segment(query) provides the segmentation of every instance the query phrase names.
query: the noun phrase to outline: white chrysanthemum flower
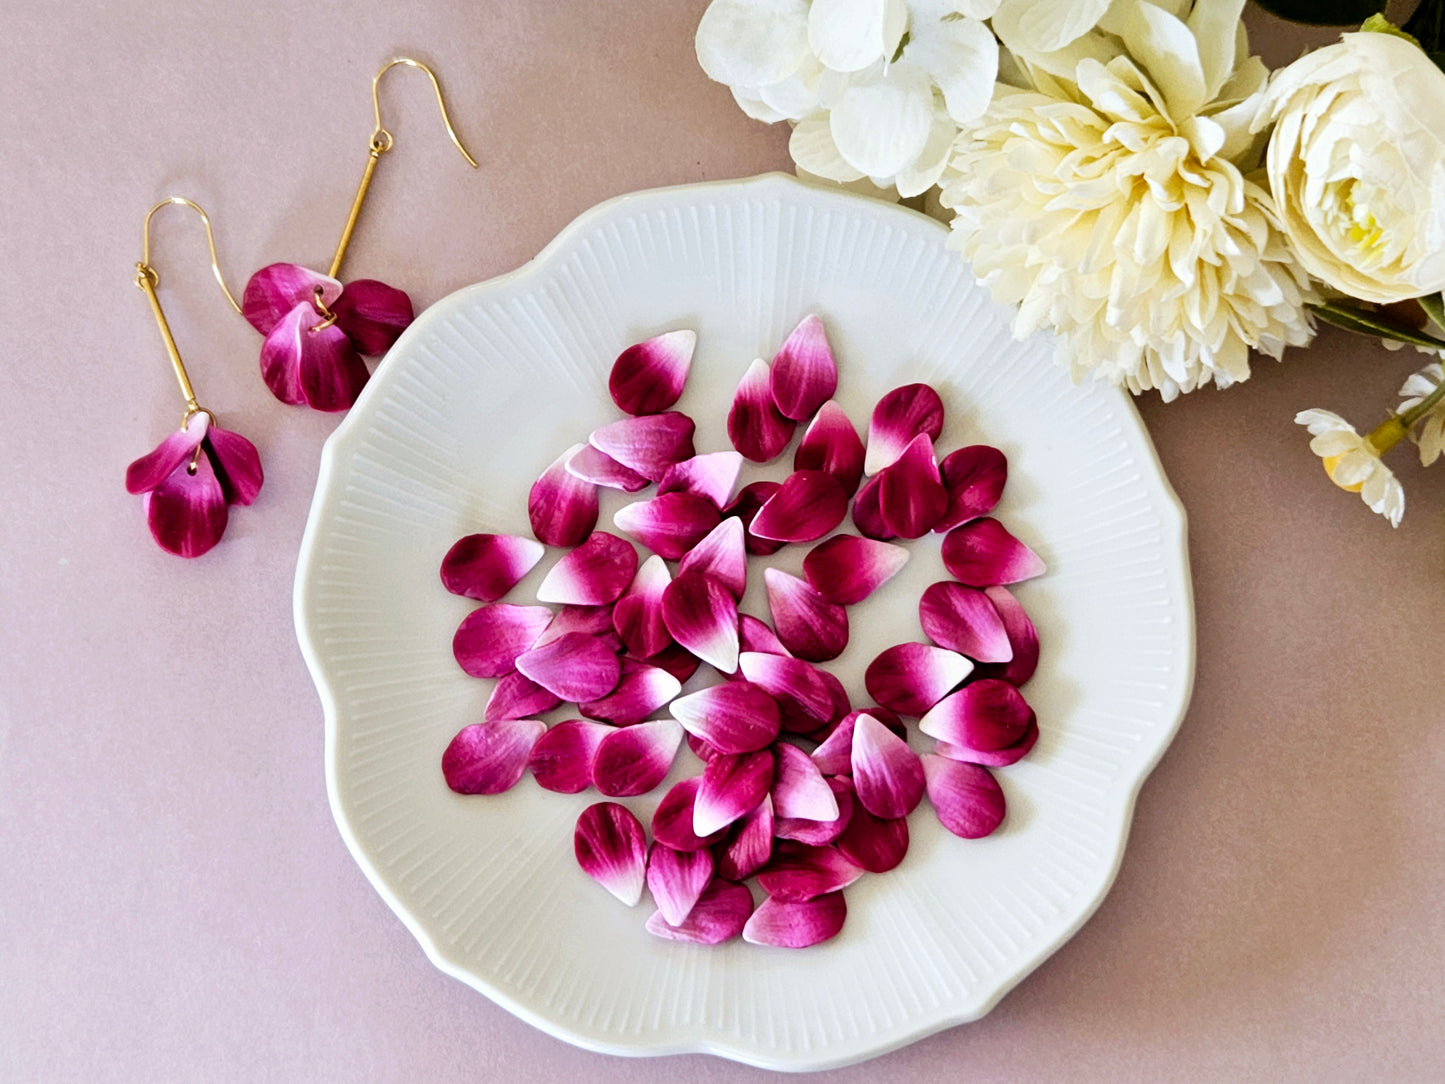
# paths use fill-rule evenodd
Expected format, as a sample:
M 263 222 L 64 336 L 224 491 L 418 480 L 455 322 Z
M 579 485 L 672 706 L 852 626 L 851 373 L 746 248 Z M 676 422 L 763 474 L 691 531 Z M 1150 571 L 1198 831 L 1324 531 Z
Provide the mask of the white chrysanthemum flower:
M 1378 448 L 1370 436 L 1362 436 L 1340 416 L 1329 411 L 1314 409 L 1301 412 L 1294 418 L 1298 424 L 1306 425 L 1313 438 L 1310 444 L 1311 451 L 1320 456 L 1327 474 L 1337 486 L 1350 492 L 1358 492 L 1371 510 L 1386 517 L 1394 528 L 1398 526 L 1404 511 L 1405 499 L 1403 488 L 1380 456 L 1389 448 Z
M 1303 345 L 1313 336 L 1304 303 L 1315 298 L 1283 235 L 1269 192 L 1248 174 L 1258 166 L 1261 146 L 1249 128 L 1263 100 L 1268 70 L 1248 54 L 1238 20 L 1242 0 L 1199 0 L 1185 16 L 1141 0 L 1119 0 L 1105 24 L 1119 33 L 1089 32 L 1089 51 L 1108 40 L 1115 54 L 1106 61 L 1086 54 L 1065 78 L 1027 61 L 1018 66 L 1025 87 L 1001 87 L 982 119 L 964 126 L 943 184 L 942 203 L 955 211 L 951 243 L 962 250 L 997 301 L 1020 306 L 1013 330 L 1020 339 L 1045 326 L 1061 334 L 1060 352 L 1078 378 L 1088 371 L 1138 392 L 1157 388 L 1166 401 L 1211 382 L 1223 388 L 1248 377 L 1250 347 L 1278 358 L 1286 345 Z
M 1427 408 L 1418 428 L 1411 431 L 1411 438 L 1417 444 L 1422 465 L 1429 466 L 1445 452 L 1445 401 L 1438 400 Z M 1412 411 L 1438 390 L 1445 379 L 1445 365 L 1437 362 L 1408 377 L 1398 393 L 1406 397 L 1397 410 L 1401 415 Z

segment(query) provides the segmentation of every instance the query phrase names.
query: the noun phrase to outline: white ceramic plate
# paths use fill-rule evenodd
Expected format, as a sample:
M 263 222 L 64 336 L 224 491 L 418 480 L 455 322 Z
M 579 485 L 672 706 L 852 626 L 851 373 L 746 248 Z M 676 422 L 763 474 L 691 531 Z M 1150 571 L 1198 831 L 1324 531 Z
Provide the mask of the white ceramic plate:
M 762 1066 L 801 1071 L 849 1064 L 982 1015 L 1085 922 L 1115 878 L 1137 789 L 1174 734 L 1192 686 L 1193 624 L 1183 516 L 1127 396 L 1102 385 L 1072 386 L 1043 338 L 1020 344 L 930 218 L 779 176 L 645 192 L 608 202 L 577 219 L 530 265 L 437 302 L 405 333 L 327 446 L 296 576 L 295 613 L 300 641 L 326 710 L 328 791 L 337 824 L 361 867 L 438 966 L 547 1032 L 594 1050 L 633 1055 L 704 1051 Z M 728 448 L 723 421 L 738 377 L 755 356 L 769 357 L 799 318 L 813 311 L 824 317 L 842 370 L 838 399 L 861 428 L 880 393 L 915 379 L 935 384 L 949 408 L 941 449 L 985 441 L 1002 447 L 1012 467 L 1000 517 L 1049 561 L 1050 574 L 1018 589 L 1041 632 L 1044 662 L 1026 689 L 1043 734 L 1030 756 L 999 773 L 1010 808 L 1003 828 L 985 841 L 959 841 L 940 828 L 926 804 L 911 817 L 912 846 L 903 866 L 850 887 L 847 926 L 835 941 L 801 952 L 736 944 L 710 949 L 658 941 L 643 930 L 648 904 L 627 910 L 581 874 L 571 854 L 574 818 L 598 796 L 545 793 L 528 778 L 501 797 L 459 797 L 444 786 L 438 758 L 459 727 L 478 720 L 491 684 L 464 676 L 451 657 L 451 633 L 472 604 L 442 591 L 438 561 L 457 536 L 481 530 L 527 533 L 526 496 L 534 477 L 565 448 L 617 414 L 604 390 L 612 358 L 627 344 L 678 325 L 697 328 L 699 344 L 682 408 L 697 419 L 699 451 Z M 935 539 L 920 541 L 904 574 L 851 614 L 855 637 L 833 668 L 862 703 L 862 668 L 883 645 L 920 638 L 915 601 L 926 583 L 943 577 Z M 627 803 L 647 822 L 663 789 Z M 558 554 L 554 551 L 515 594 L 526 596 Z M 698 770 L 684 749 L 673 777 Z M 602 528 L 624 496 L 604 502 Z

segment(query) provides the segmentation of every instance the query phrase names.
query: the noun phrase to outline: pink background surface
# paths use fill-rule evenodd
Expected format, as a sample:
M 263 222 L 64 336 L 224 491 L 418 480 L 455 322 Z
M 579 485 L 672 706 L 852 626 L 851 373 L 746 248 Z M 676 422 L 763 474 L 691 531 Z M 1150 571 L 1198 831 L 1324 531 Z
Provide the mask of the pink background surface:
M 366 153 L 371 73 L 395 52 L 432 61 L 481 170 L 470 172 L 443 138 L 422 77 L 390 75 L 384 105 L 399 148 L 383 163 L 346 270 L 406 287 L 419 306 L 525 262 L 579 212 L 619 192 L 787 168 L 786 131 L 749 121 L 696 66 L 690 40 L 704 2 L 321 4 L 29 4 L 1 3 L 0 322 L 7 330 L 0 394 L 0 1080 L 744 1080 L 765 1074 L 704 1056 L 640 1062 L 580 1052 L 533 1029 L 432 967 L 350 858 L 329 816 L 322 773 L 322 713 L 293 636 L 290 605 L 294 565 L 323 441 L 338 419 L 278 405 L 256 375 L 257 336 L 225 306 L 208 275 L 199 226 L 180 209 L 158 216 L 154 243 L 164 303 L 203 400 L 262 449 L 268 482 L 256 506 L 237 510 L 222 546 L 194 563 L 160 553 L 121 483 L 125 466 L 177 423 L 181 405 L 145 302 L 130 283 L 144 210 L 173 191 L 209 209 L 232 289 L 267 261 L 327 263 Z M 835 1076 L 847 1080 L 1439 1080 L 1445 1073 L 1445 861 L 1445 731 L 1439 691 L 1444 475 L 1397 456 L 1411 505 L 1398 532 L 1326 483 L 1293 413 L 1320 405 L 1372 425 L 1418 358 L 1327 332 L 1313 349 L 1259 365 L 1247 386 L 1140 406 L 1190 518 L 1198 617 L 1198 684 L 1180 735 L 1143 791 L 1121 874 L 1095 918 L 985 1018 Z M 1276 64 L 1298 52 L 1307 35 L 1254 18 L 1260 49 Z

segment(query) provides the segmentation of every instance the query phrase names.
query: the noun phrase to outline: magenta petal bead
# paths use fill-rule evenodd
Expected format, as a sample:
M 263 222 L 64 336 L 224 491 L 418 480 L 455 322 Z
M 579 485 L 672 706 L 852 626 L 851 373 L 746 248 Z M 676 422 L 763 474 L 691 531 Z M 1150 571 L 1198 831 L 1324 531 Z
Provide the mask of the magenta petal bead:
M 949 496 L 948 509 L 933 530 L 943 533 L 971 520 L 987 514 L 998 504 L 1007 480 L 1007 459 L 999 449 L 985 445 L 974 445 L 957 450 L 944 458 L 940 465 L 940 473 Z
M 794 457 L 794 469 L 821 471 L 833 475 L 843 487 L 846 494 L 851 497 L 857 490 L 862 477 L 865 451 L 862 441 L 848 416 L 837 403 L 830 400 L 822 405 L 804 432 Z
M 741 468 L 742 457 L 736 450 L 697 455 L 670 467 L 659 483 L 659 493 L 684 492 L 705 498 L 720 510 L 728 505 Z
M 704 539 L 720 523 L 720 514 L 710 501 L 692 494 L 675 492 L 622 506 L 614 515 L 613 521 L 616 527 L 659 555 L 671 560 L 679 559 Z
M 770 383 L 773 402 L 782 415 L 795 421 L 808 420 L 835 393 L 838 381 L 838 372 L 822 320 L 814 314 L 803 319 L 789 335 L 772 362 Z
M 847 493 L 832 475 L 818 471 L 796 471 L 787 478 L 776 492 L 763 503 L 747 529 L 756 537 L 784 542 L 806 542 L 819 538 L 836 528 L 847 515 L 848 503 Z
M 875 540 L 886 541 L 897 537 L 897 533 L 884 521 L 881 512 L 880 496 L 882 475 L 875 475 L 862 485 L 853 501 L 852 516 L 854 524 L 862 535 Z
M 636 550 L 631 544 L 607 532 L 598 531 L 592 533 L 587 540 L 563 556 L 549 571 L 537 590 L 537 599 L 542 602 L 580 606 L 598 606 L 615 602 L 632 582 L 638 565 Z
M 1032 710 L 1017 689 L 1008 683 L 997 679 L 981 678 L 943 699 L 920 721 L 920 731 L 942 741 L 978 750 L 1000 750 L 1019 741 L 1034 718 Z
M 319 310 L 315 309 L 316 288 L 321 287 L 321 302 L 328 307 L 333 306 L 344 289 L 338 280 L 296 264 L 276 263 L 260 269 L 247 281 L 242 300 L 242 314 L 263 337 L 269 334 L 284 317 L 303 304 L 319 317 Z
M 904 547 L 873 539 L 844 534 L 835 536 L 814 547 L 804 559 L 804 573 L 812 587 L 828 601 L 843 605 L 851 605 L 861 602 L 900 571 L 909 559 L 909 551 Z
M 264 480 L 259 455 L 254 445 L 244 436 L 211 424 L 206 431 L 204 444 L 227 504 L 250 505 L 258 495 Z
M 649 792 L 662 782 L 670 770 L 683 734 L 681 727 L 670 718 L 616 729 L 602 738 L 595 753 L 592 768 L 593 783 L 600 792 L 610 797 L 635 796 Z
M 672 466 L 695 456 L 693 437 L 695 428 L 692 419 L 677 411 L 623 419 L 598 428 L 589 437 L 589 444 L 652 481 L 660 481 Z
M 774 770 L 772 794 L 775 815 L 779 818 L 832 822 L 839 817 L 839 809 L 837 799 L 812 758 L 799 747 L 786 743 L 778 743 L 774 749 Z
M 619 680 L 615 688 L 600 699 L 579 703 L 579 710 L 582 715 L 621 726 L 629 726 L 644 720 L 673 700 L 681 690 L 681 683 L 665 669 L 629 658 L 622 658 Z
M 942 555 L 945 568 L 961 582 L 971 586 L 984 587 L 1015 583 L 1041 575 L 1046 569 L 1043 561 L 1027 546 L 1014 536 L 995 519 L 982 517 L 948 532 L 942 544 Z
M 262 346 L 260 364 L 264 380 L 279 400 L 292 405 L 304 404 L 323 411 L 338 411 L 350 408 L 369 378 L 367 367 L 343 331 L 335 325 L 323 326 L 323 319 L 310 304 L 303 303 L 290 311 L 273 327 Z
M 647 886 L 665 922 L 674 928 L 684 921 L 713 878 L 714 860 L 709 850 L 674 850 L 662 844 L 655 844 L 651 850 L 646 875 Z
M 531 751 L 546 729 L 545 724 L 534 719 L 474 723 L 461 729 L 449 744 L 442 757 L 442 769 L 448 785 L 454 791 L 464 794 L 497 794 L 509 789 L 518 782 L 526 769 Z
M 664 591 L 671 582 L 671 574 L 663 558 L 655 554 L 642 563 L 626 593 L 613 606 L 611 618 L 615 631 L 628 651 L 643 658 L 653 657 L 673 643 L 663 618 L 662 601 Z
M 766 864 L 771 857 L 775 820 L 770 797 L 765 795 L 759 804 L 733 824 L 723 840 L 713 846 L 716 870 L 719 876 L 731 880 L 739 881 L 751 876 Z
M 601 802 L 590 806 L 579 816 L 574 834 L 574 850 L 579 867 L 627 906 L 633 906 L 640 900 L 643 891 L 648 848 L 641 824 L 626 807 L 610 802 Z
M 652 828 L 656 841 L 677 850 L 696 850 L 709 846 L 722 838 L 724 828 L 702 838 L 693 832 L 695 800 L 702 783 L 702 776 L 693 776 L 676 783 L 660 801 L 653 815 Z
M 676 699 L 671 703 L 670 711 L 688 732 L 701 738 L 725 754 L 739 754 L 765 749 L 779 734 L 781 714 L 775 700 L 760 687 L 745 680 L 721 683 Z
M 659 909 L 647 921 L 645 927 L 649 933 L 668 940 L 705 945 L 716 945 L 740 936 L 753 909 L 753 900 L 747 886 L 718 878 L 713 880 L 703 891 L 685 919 L 676 925 L 668 924 Z
M 941 432 L 944 418 L 943 404 L 936 391 L 926 384 L 916 383 L 894 389 L 884 395 L 875 407 L 869 426 L 864 469 L 867 474 L 874 475 L 895 461 L 919 434 L 927 435 L 930 441 L 937 439 Z
M 831 846 L 792 843 L 775 846 L 772 860 L 757 874 L 759 886 L 774 900 L 782 902 L 801 902 L 842 889 L 858 880 L 865 871 Z
M 826 661 L 837 657 L 847 645 L 849 633 L 847 611 L 843 606 L 830 602 L 806 582 L 774 568 L 763 570 L 769 606 L 778 638 L 794 657 L 815 662 Z
M 842 854 L 869 872 L 884 873 L 896 868 L 905 857 L 909 844 L 908 821 L 906 817 L 891 819 L 879 818 L 862 805 L 861 801 L 855 801 L 851 818 L 835 844 Z
M 955 651 L 981 663 L 1008 662 L 1012 657 L 1012 649 L 1006 629 L 996 607 L 981 590 L 951 581 L 943 581 L 926 588 L 919 602 L 920 620 L 924 633 L 938 645 Z
M 740 519 L 731 517 L 724 519 L 682 557 L 679 569 L 680 573 L 701 572 L 723 584 L 736 598 L 741 599 L 746 589 L 747 577 L 747 554 L 745 544 L 745 529 Z
M 924 776 L 918 757 L 903 740 L 865 712 L 856 719 L 852 747 L 852 775 L 858 800 L 868 812 L 885 819 L 905 818 L 918 804 L 924 794 Z
M 735 755 L 722 754 L 709 761 L 704 771 L 703 782 L 695 800 L 693 832 L 699 836 L 706 836 L 734 822 L 755 808 L 767 797 L 773 776 L 773 757 L 767 750 Z
M 773 400 L 770 369 L 764 361 L 757 358 L 746 371 L 737 389 L 727 420 L 727 431 L 734 448 L 746 458 L 755 462 L 768 462 L 780 455 L 791 439 L 796 423 L 780 414 Z
M 737 601 L 725 586 L 707 575 L 697 572 L 681 573 L 664 590 L 662 600 L 664 621 L 675 642 L 727 675 L 738 669 L 739 642 Z
M 548 467 L 530 489 L 528 500 L 528 511 L 531 527 L 537 539 L 547 545 L 562 547 L 576 546 L 589 537 L 597 522 L 599 506 L 596 486 L 573 475 L 566 470 L 567 461 L 583 446 L 574 444 Z
M 620 678 L 620 661 L 607 644 L 585 633 L 568 633 L 555 640 L 527 651 L 517 657 L 516 666 L 518 671 L 565 701 L 585 702 L 600 699 L 616 687 Z
M 885 649 L 870 663 L 865 672 L 865 687 L 876 702 L 902 714 L 921 716 L 966 679 L 974 670 L 973 662 L 954 651 L 921 643 L 905 643 Z
M 681 329 L 664 333 L 628 347 L 615 360 L 609 378 L 609 393 L 618 407 L 628 414 L 637 415 L 654 414 L 669 410 L 679 399 L 684 389 L 697 339 L 696 331 Z
M 218 543 L 228 522 L 228 511 L 224 490 L 213 469 L 209 457 L 203 454 L 196 462 L 196 472 L 190 473 L 188 462 L 176 469 L 158 485 L 143 495 L 142 502 L 153 538 L 164 550 L 182 557 L 193 558 L 206 553 Z
M 1027 682 L 1035 672 L 1039 657 L 1039 638 L 1035 626 L 1016 597 L 1003 586 L 993 586 L 985 589 L 984 594 L 995 607 L 1003 624 L 1012 652 L 1012 658 L 1005 664 L 987 664 L 979 669 L 982 676 L 997 677 L 1018 686 Z
M 926 754 L 922 759 L 927 783 L 927 793 L 944 827 L 954 835 L 970 839 L 987 836 L 998 828 L 1005 816 L 1006 806 L 1004 795 L 997 781 L 985 767 Z
M 336 324 L 349 339 L 358 353 L 368 356 L 378 356 L 386 353 L 415 318 L 410 297 L 404 292 L 377 280 L 361 279 L 347 283 L 331 308 L 336 317 Z
M 539 737 L 529 753 L 528 765 L 538 785 L 547 790 L 559 793 L 578 793 L 590 786 L 592 763 L 598 744 L 613 728 L 602 723 L 572 719 L 556 724 Z
M 458 665 L 471 676 L 482 678 L 503 677 L 515 668 L 517 657 L 531 648 L 553 619 L 552 610 L 541 606 L 524 606 L 506 603 L 492 603 L 475 609 L 463 619 L 454 636 L 453 649 Z
M 631 493 L 646 488 L 650 483 L 646 477 L 616 461 L 608 455 L 589 444 L 576 446 L 565 462 L 567 472 L 577 478 L 595 485 Z
M 542 714 L 558 706 L 562 702 L 559 697 L 520 673 L 513 671 L 497 682 L 484 708 L 484 719 L 489 722 L 527 718 Z
M 946 512 L 948 505 L 948 496 L 934 459 L 931 440 L 927 435 L 920 434 L 905 449 L 898 459 L 880 472 L 878 494 L 880 516 L 889 530 L 906 539 L 918 538 L 932 530 Z
M 842 891 L 836 891 L 802 902 L 787 902 L 774 898 L 765 899 L 748 920 L 743 931 L 744 940 L 754 944 L 788 948 L 805 948 L 830 939 L 840 932 L 846 919 L 847 910 Z
M 479 533 L 465 536 L 457 541 L 443 558 L 440 575 L 444 587 L 452 593 L 486 602 L 500 600 L 535 567 L 545 553 L 545 548 L 535 540 L 509 535 Z

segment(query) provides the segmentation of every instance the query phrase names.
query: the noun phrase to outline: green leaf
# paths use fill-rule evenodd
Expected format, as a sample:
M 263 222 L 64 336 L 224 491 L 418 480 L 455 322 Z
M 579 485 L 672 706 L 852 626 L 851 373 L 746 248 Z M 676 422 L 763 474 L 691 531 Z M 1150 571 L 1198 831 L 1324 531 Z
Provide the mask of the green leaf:
M 1357 25 L 1372 15 L 1384 11 L 1387 0 L 1258 0 L 1258 6 L 1288 21 L 1317 25 Z
M 1436 326 L 1445 329 L 1445 301 L 1440 293 L 1418 298 L 1418 302 Z
M 1333 303 L 1307 306 L 1317 316 L 1323 321 L 1348 331 L 1367 336 L 1385 338 L 1434 350 L 1445 349 L 1445 340 L 1438 339 L 1377 314 Z

